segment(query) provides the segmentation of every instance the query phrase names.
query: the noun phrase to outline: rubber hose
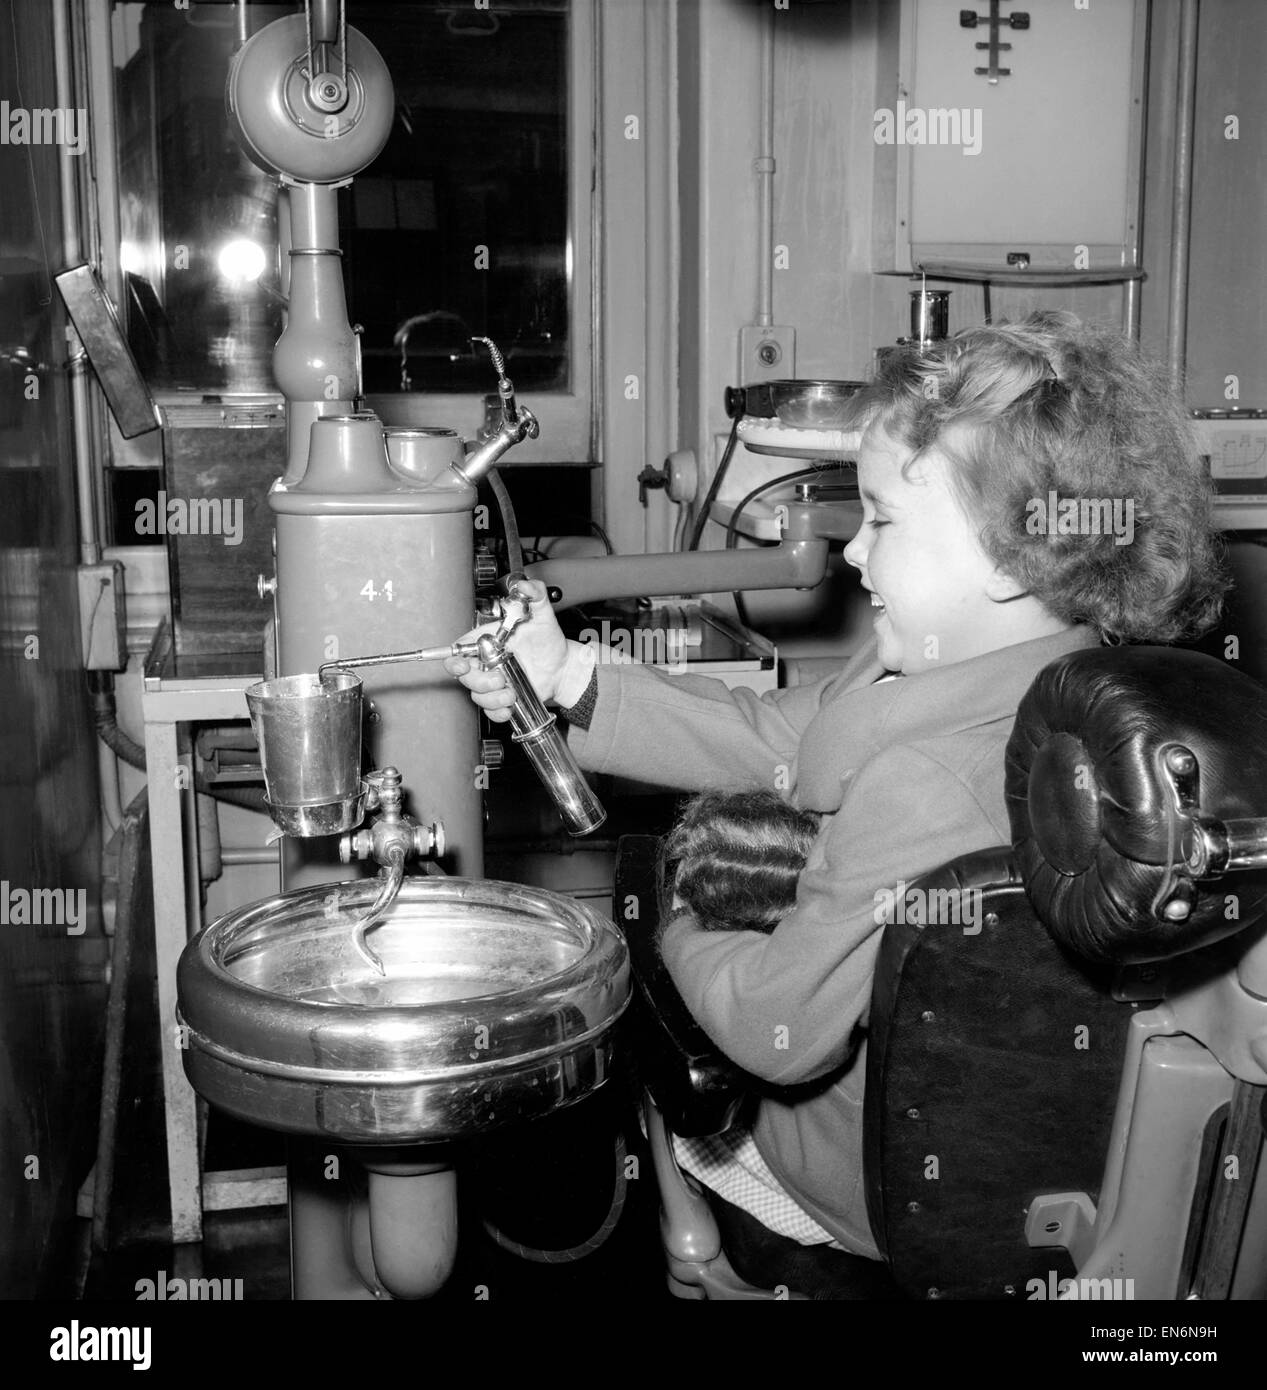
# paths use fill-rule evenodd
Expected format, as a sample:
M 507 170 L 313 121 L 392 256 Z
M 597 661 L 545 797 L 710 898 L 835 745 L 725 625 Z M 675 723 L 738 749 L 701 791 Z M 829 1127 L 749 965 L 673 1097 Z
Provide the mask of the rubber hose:
M 96 728 L 100 738 L 115 754 L 132 767 L 142 771 L 146 770 L 146 758 L 144 749 L 129 736 L 118 726 L 113 714 L 103 714 L 99 708 L 95 713 Z
M 498 467 L 493 467 L 488 472 L 487 477 L 500 511 L 508 552 L 509 573 L 520 573 L 524 567 L 524 558 L 522 542 L 512 501 Z
M 717 496 L 733 455 L 737 440 L 739 417 L 733 419 L 731 431 L 718 467 L 695 521 L 690 540 L 687 549 L 692 552 L 697 549 L 713 503 Z
M 143 772 L 147 770 L 145 749 L 118 726 L 112 690 L 101 688 L 93 691 L 94 705 L 94 720 L 98 735 L 108 748 L 131 767 Z M 207 779 L 200 774 L 194 773 L 194 783 L 196 790 L 225 803 L 262 813 L 268 813 L 263 789 L 224 785 Z
M 625 1146 L 622 1134 L 616 1134 L 615 1141 L 616 1174 L 611 1206 L 601 1225 L 589 1239 L 575 1246 L 561 1250 L 543 1250 L 513 1241 L 487 1220 L 482 1223 L 486 1234 L 501 1248 L 527 1261 L 548 1264 L 559 1264 L 575 1262 L 593 1253 L 603 1245 L 615 1229 L 625 1204 L 627 1193 L 627 1180 L 625 1176 Z

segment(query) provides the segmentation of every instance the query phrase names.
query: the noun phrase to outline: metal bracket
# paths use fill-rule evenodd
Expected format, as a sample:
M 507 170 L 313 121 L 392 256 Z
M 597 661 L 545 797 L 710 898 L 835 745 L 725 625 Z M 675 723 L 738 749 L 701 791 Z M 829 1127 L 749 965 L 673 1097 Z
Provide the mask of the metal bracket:
M 973 74 L 987 76 L 989 82 L 995 86 L 1001 76 L 1012 75 L 1011 69 L 999 67 L 999 56 L 1001 52 L 1011 52 L 1012 44 L 1000 41 L 999 36 L 1000 27 L 1005 24 L 1011 29 L 1019 31 L 1028 30 L 1030 26 L 1030 15 L 1025 12 L 1016 12 L 1004 18 L 1000 13 L 1000 0 L 990 0 L 990 12 L 988 16 L 982 16 L 970 10 L 960 10 L 960 27 L 976 29 L 980 23 L 989 23 L 989 42 L 975 44 L 975 49 L 988 52 L 988 67 L 976 67 Z
M 1068 1192 L 1040 1196 L 1033 1199 L 1026 1215 L 1025 1236 L 1030 1248 L 1060 1247 L 1068 1251 L 1076 1267 L 1080 1269 L 1094 1248 L 1096 1208 L 1087 1194 L 1080 1192 Z

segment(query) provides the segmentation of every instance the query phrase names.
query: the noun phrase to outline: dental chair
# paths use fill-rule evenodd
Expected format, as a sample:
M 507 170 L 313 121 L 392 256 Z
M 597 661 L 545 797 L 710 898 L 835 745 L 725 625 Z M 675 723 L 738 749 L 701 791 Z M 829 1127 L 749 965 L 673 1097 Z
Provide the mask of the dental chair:
M 753 1240 L 754 1223 L 707 1194 L 675 1164 L 670 1135 L 718 1134 L 742 1115 L 761 1085 L 722 1056 L 684 1008 L 657 950 L 654 837 L 622 838 L 616 869 L 616 903 L 639 902 L 639 921 L 627 929 L 637 987 L 631 1030 L 661 1202 L 670 1291 L 683 1298 L 1012 1298 L 1259 1299 L 1267 1297 L 1267 1163 L 1262 1163 L 1267 1087 L 1267 689 L 1214 657 L 1173 648 L 1116 647 L 1073 653 L 1043 670 L 1023 700 L 1007 751 L 1006 789 L 1013 843 L 956 859 L 913 884 L 946 909 L 946 922 L 890 921 L 883 931 L 868 1026 L 864 1176 L 870 1220 L 884 1265 L 819 1246 L 810 1272 L 781 1237 Z M 980 892 L 977 932 L 965 934 L 951 906 L 962 891 Z

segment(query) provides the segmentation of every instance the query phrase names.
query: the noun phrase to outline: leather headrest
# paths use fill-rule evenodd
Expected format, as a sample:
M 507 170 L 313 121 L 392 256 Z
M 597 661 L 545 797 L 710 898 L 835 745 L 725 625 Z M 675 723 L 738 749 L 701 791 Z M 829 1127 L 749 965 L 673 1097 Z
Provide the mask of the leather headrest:
M 1176 840 L 1177 812 L 1174 793 L 1160 762 L 1162 749 L 1180 743 L 1198 758 L 1200 814 L 1224 820 L 1267 815 L 1267 691 L 1252 679 L 1211 656 L 1173 648 L 1120 646 L 1076 651 L 1041 671 L 1020 705 L 1007 752 L 1006 791 L 1015 856 L 1034 909 L 1057 941 L 1085 958 L 1136 962 L 1175 955 L 1239 930 L 1267 906 L 1267 871 L 1243 872 L 1193 883 Z M 1188 914 L 1173 920 L 1166 912 L 1179 913 L 1186 898 Z

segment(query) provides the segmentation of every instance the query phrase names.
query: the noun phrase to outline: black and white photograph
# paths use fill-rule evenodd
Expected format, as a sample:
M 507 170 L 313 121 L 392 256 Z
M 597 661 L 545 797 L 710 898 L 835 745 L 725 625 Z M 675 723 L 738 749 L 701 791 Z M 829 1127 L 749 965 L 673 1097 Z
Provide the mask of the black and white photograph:
M 28 1374 L 336 1373 L 422 1350 L 469 1375 L 497 1356 L 621 1375 L 626 1344 L 705 1349 L 703 1301 L 867 1303 L 762 1343 L 773 1364 L 846 1334 L 871 1373 L 1113 1374 L 1112 1365 L 1253 1367 L 1267 1252 L 1267 3 L 1233 0 L 0 0 L 0 1311 L 10 1363 Z M 395 1316 L 328 1304 L 417 1303 Z

